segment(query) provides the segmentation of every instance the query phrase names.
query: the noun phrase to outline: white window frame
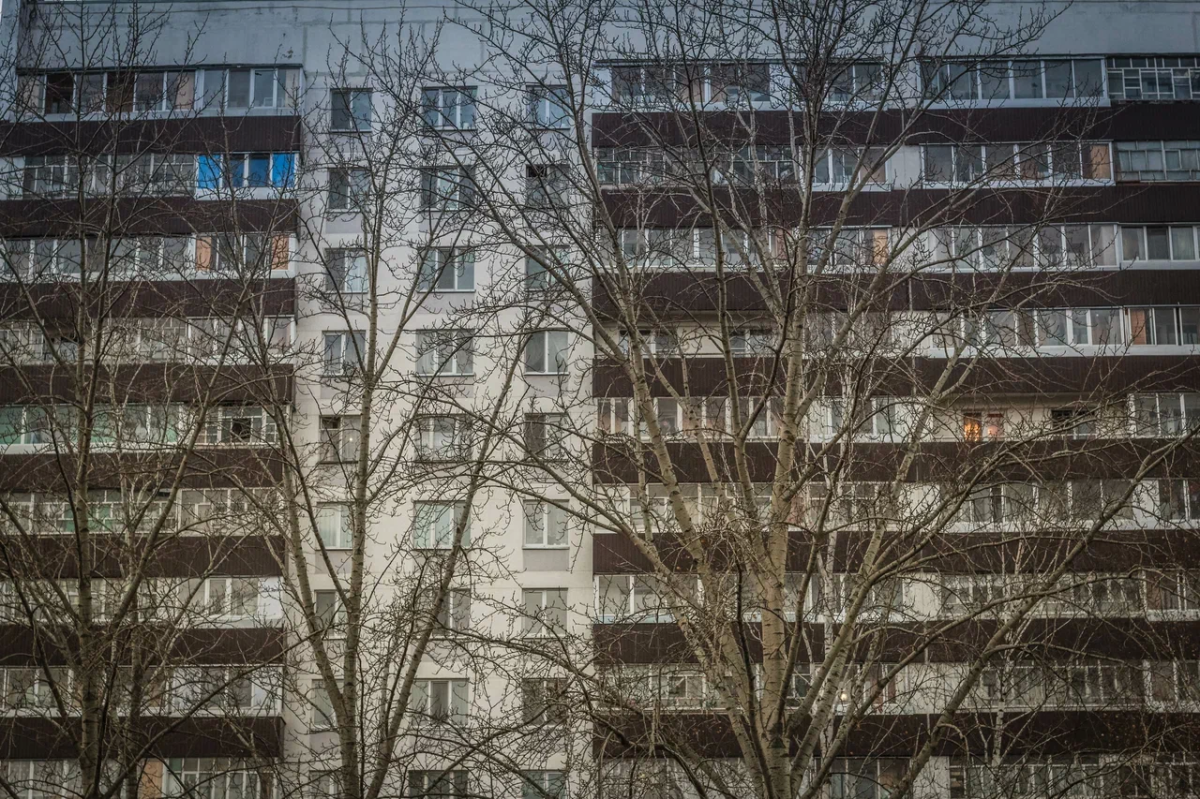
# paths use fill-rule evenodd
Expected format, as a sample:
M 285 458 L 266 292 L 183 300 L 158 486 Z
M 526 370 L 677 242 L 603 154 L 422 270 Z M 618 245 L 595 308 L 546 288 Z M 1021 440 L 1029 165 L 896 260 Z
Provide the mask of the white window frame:
M 345 503 L 321 503 L 316 510 L 316 537 L 321 549 L 327 550 L 350 550 L 353 545 L 353 516 L 351 504 Z
M 418 330 L 416 334 L 416 374 L 424 376 L 470 376 L 474 374 L 473 332 L 465 330 Z
M 457 523 L 467 505 L 460 501 L 444 501 L 416 500 L 413 504 L 413 547 L 420 550 L 448 550 L 453 546 Z M 471 514 L 467 512 L 461 543 L 461 547 L 470 547 L 471 521 Z
M 545 329 L 531 332 L 527 337 L 524 350 L 524 366 L 526 375 L 564 375 L 569 372 L 570 360 L 570 344 L 569 331 L 565 329 Z M 532 361 L 540 356 L 541 362 L 540 368 Z
M 570 514 L 553 502 L 525 501 L 523 505 L 523 549 L 568 549 L 570 542 Z

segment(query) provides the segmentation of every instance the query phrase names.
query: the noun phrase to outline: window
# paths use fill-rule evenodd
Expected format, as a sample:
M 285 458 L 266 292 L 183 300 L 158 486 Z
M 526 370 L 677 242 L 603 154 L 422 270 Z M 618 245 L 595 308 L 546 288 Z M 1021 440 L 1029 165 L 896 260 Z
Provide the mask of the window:
M 316 519 L 318 536 L 323 546 L 328 549 L 349 549 L 353 546 L 352 513 L 352 507 L 346 504 L 327 504 L 319 507 L 316 512 Z
M 1137 227 L 1121 226 L 1122 261 L 1152 260 L 1184 260 L 1189 261 L 1197 259 L 1196 227 L 1192 226 L 1157 226 Z
M 1097 413 L 1095 408 L 1081 407 L 1053 408 L 1050 413 L 1051 430 L 1069 438 L 1080 439 L 1089 439 L 1095 437 L 1097 429 Z
M 673 102 L 722 103 L 729 105 L 766 102 L 770 96 L 770 65 L 762 62 L 690 64 L 687 71 L 666 66 L 650 65 L 615 66 L 610 69 L 612 102 L 639 106 L 668 104 Z
M 349 294 L 361 294 L 367 292 L 367 253 L 359 249 L 343 249 L 339 248 L 326 250 L 325 259 L 325 280 L 324 289 L 330 296 L 337 297 Z
M 548 414 L 537 413 L 525 415 L 525 444 L 527 452 L 532 456 L 545 460 L 564 460 L 568 458 L 567 438 L 570 432 L 569 417 L 565 414 Z
M 434 292 L 467 292 L 474 291 L 475 255 L 474 251 L 451 248 L 433 248 L 426 253 L 421 269 L 418 282 L 419 290 Z
M 569 712 L 567 693 L 567 680 L 559 678 L 521 679 L 523 722 L 527 724 L 548 725 L 563 725 L 567 723 Z
M 1200 662 L 1192 660 L 1150 662 L 1149 666 L 1151 685 L 1151 697 L 1158 701 L 1174 702 L 1178 701 L 1193 702 L 1200 701 Z
M 281 235 L 273 236 L 256 233 L 241 235 L 227 233 L 197 236 L 195 246 L 195 268 L 198 273 L 223 273 L 240 276 L 247 272 L 269 268 L 273 270 L 286 270 L 290 268 L 290 237 Z
M 468 708 L 468 684 L 467 680 L 433 679 L 420 679 L 413 682 L 412 707 L 413 711 L 432 721 L 460 723 L 466 719 Z
M 525 371 L 529 374 L 566 374 L 569 356 L 567 330 L 544 330 L 530 334 L 525 347 Z
M 462 521 L 463 526 L 461 546 L 466 547 L 470 545 L 470 517 L 465 502 L 444 502 L 416 501 L 414 505 L 414 546 L 419 549 L 451 549 L 454 545 L 457 525 Z
M 1200 179 L 1200 141 L 1153 141 L 1149 142 L 1116 142 L 1117 181 L 1192 181 Z
M 471 130 L 475 128 L 476 118 L 476 89 L 472 87 L 448 87 L 444 88 L 425 88 L 422 93 L 422 107 L 425 122 L 429 127 L 440 130 Z
M 1107 59 L 1109 97 L 1114 100 L 1184 100 L 1200 98 L 1200 72 L 1194 57 L 1116 57 Z
M 418 455 L 423 459 L 435 461 L 460 461 L 469 456 L 471 449 L 469 419 L 458 416 L 425 416 L 417 419 L 418 433 Z
M 541 164 L 526 166 L 526 204 L 529 209 L 545 211 L 556 209 L 562 210 L 568 207 L 570 182 L 568 166 L 560 164 Z
M 1161 394 L 1137 395 L 1131 398 L 1132 406 L 1132 435 L 1142 437 L 1169 437 L 1176 436 L 1200 424 L 1200 394 L 1172 394 Z
M 1147 609 L 1157 611 L 1191 611 L 1200 610 L 1200 571 L 1176 569 L 1146 572 L 1146 593 Z
M 163 793 L 167 796 L 179 797 L 192 795 L 199 785 L 216 796 L 234 797 L 238 796 L 247 798 L 269 796 L 271 792 L 270 778 L 259 771 L 246 767 L 239 761 L 227 758 L 171 758 L 166 762 Z
M 835 760 L 829 777 L 830 799 L 887 799 L 899 784 L 905 774 L 907 763 L 902 760 L 884 760 L 852 758 L 840 758 Z
M 942 102 L 964 102 L 1010 100 L 1039 100 L 1060 101 L 1071 98 L 1100 98 L 1103 94 L 1102 60 L 1095 59 L 1020 60 L 986 60 L 978 62 L 953 62 L 927 63 L 922 65 L 922 79 L 926 96 Z
M 472 334 L 468 331 L 455 330 L 417 331 L 417 373 L 423 375 L 457 376 L 473 374 Z
M 342 635 L 347 621 L 346 611 L 337 590 L 317 590 L 313 592 L 314 610 L 318 627 L 330 635 Z
M 566 799 L 566 774 L 562 771 L 524 771 L 522 775 L 522 794 L 521 799 Z
M 1110 180 L 1112 176 L 1108 145 L 1067 141 L 1053 143 L 1048 147 L 1042 143 L 995 144 L 979 145 L 928 145 L 924 146 L 924 180 L 928 182 L 966 184 L 978 181 L 1045 181 L 1053 178 L 1059 180 Z
M 474 167 L 428 167 L 421 170 L 421 203 L 423 209 L 442 212 L 466 210 L 473 206 L 475 198 Z
M 310 698 L 313 713 L 311 727 L 315 730 L 327 730 L 336 728 L 336 715 L 334 710 L 332 697 L 326 687 L 325 680 L 313 680 Z
M 637 337 L 640 341 L 640 347 L 643 359 L 653 356 L 666 358 L 677 357 L 680 353 L 680 343 L 676 330 L 669 328 L 658 328 L 637 330 Z M 618 345 L 622 353 L 628 355 L 631 350 L 631 336 L 627 330 L 621 329 L 618 336 Z
M 527 292 L 538 292 L 550 290 L 555 284 L 554 276 L 547 264 L 553 267 L 562 264 L 566 256 L 563 252 L 552 252 L 547 248 L 535 248 L 536 254 L 525 257 L 525 287 Z
M 887 185 L 887 163 L 881 161 L 883 151 L 871 150 L 834 149 L 817 154 L 814 161 L 813 183 L 820 185 L 845 185 L 856 179 L 864 182 L 867 188 Z M 870 167 L 874 167 L 869 174 L 865 174 Z
M 539 502 L 526 502 L 523 507 L 524 511 L 524 547 L 565 548 L 568 543 L 569 513 L 555 504 Z
M 565 630 L 567 619 L 567 589 L 527 589 L 523 591 L 524 628 L 527 635 L 542 636 Z
M 1130 334 L 1130 344 L 1136 346 L 1153 346 L 1194 345 L 1200 343 L 1200 308 L 1192 307 L 1171 308 L 1166 306 L 1156 308 L 1132 308 L 1128 310 Z
M 204 192 L 222 189 L 265 188 L 288 189 L 293 188 L 296 172 L 296 153 L 236 153 L 227 155 L 202 155 L 198 156 L 197 187 Z
M 320 416 L 321 461 L 326 462 L 349 462 L 357 459 L 360 439 L 360 416 Z
M 219 68 L 199 70 L 197 83 L 200 105 L 207 108 L 217 108 L 223 111 L 273 108 L 278 109 L 296 109 L 300 94 L 301 70 L 297 68 L 282 68 L 260 67 L 251 69 L 246 68 L 232 69 Z
M 1126 521 L 1133 520 L 1133 507 L 1129 500 L 1130 482 L 1125 480 L 1108 480 L 1078 479 L 1067 481 L 1042 483 L 1038 486 L 1037 503 L 1040 511 L 1047 519 L 1063 521 L 1088 521 L 1100 518 L 1105 513 L 1109 513 L 1111 519 Z
M 336 89 L 331 92 L 331 106 L 330 129 L 334 131 L 367 131 L 371 129 L 372 115 L 372 91 L 364 89 Z
M 1172 521 L 1189 521 L 1200 520 L 1200 480 L 1165 479 L 1158 481 L 1158 514 L 1162 519 Z
M 608 186 L 633 185 L 647 185 L 663 182 L 669 175 L 663 152 L 652 148 L 623 146 L 614 148 L 596 148 L 596 170 L 598 183 Z
M 768 328 L 740 328 L 733 331 L 730 335 L 730 346 L 731 354 L 737 357 L 770 355 L 774 350 L 776 343 L 773 331 Z
M 573 117 L 570 107 L 570 94 L 568 86 L 548 86 L 534 85 L 528 87 L 530 121 L 536 127 L 548 129 L 567 129 L 571 127 Z
M 365 168 L 336 168 L 329 171 L 328 210 L 341 211 L 358 211 L 370 196 L 370 172 Z
M 469 628 L 471 611 L 471 595 L 469 590 L 463 589 L 450 589 L 437 613 L 436 621 L 440 632 L 462 631 Z
M 963 440 L 969 442 L 977 442 L 985 440 L 996 440 L 1004 438 L 1004 414 L 1000 412 L 978 411 L 965 411 L 962 416 L 963 424 Z
M 366 333 L 359 331 L 349 331 L 347 332 L 325 332 L 324 337 L 324 375 L 337 377 L 355 374 L 360 370 L 360 364 L 365 365 L 367 357 L 366 348 Z
M 277 440 L 277 426 L 274 417 L 263 408 L 256 406 L 241 406 L 230 405 L 211 408 L 205 418 L 205 428 L 198 443 L 210 445 L 223 444 L 247 444 L 272 443 Z
M 468 772 L 464 770 L 439 771 L 408 770 L 408 799 L 469 799 L 468 781 Z

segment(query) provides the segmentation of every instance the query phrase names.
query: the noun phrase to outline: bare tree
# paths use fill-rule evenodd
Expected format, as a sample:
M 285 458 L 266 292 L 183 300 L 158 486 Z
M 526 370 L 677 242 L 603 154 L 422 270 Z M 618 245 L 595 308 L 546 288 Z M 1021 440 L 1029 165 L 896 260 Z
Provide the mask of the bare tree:
M 294 231 L 296 143 L 265 156 L 245 155 L 262 147 L 226 111 L 255 80 L 260 106 L 280 109 L 276 130 L 294 130 L 299 70 L 198 70 L 189 64 L 191 44 L 204 30 L 185 34 L 176 68 L 155 70 L 157 42 L 172 32 L 166 8 L 150 11 L 119 4 L 29 5 L 12 15 L 21 28 L 6 51 L 4 92 L 5 202 L 0 354 L 4 383 L 0 428 L 4 477 L 0 505 L 3 622 L 10 644 L 3 674 L 7 730 L 1 787 L 9 796 L 120 796 L 214 790 L 252 793 L 271 789 L 270 762 L 279 755 L 284 655 L 280 569 L 282 542 L 260 515 L 278 506 L 274 422 L 257 398 L 290 384 L 290 369 L 279 360 L 262 370 L 243 347 L 245 329 L 256 328 L 278 356 L 287 347 L 295 309 L 288 280 Z
M 672 795 L 683 786 L 703 796 L 899 795 L 967 779 L 970 797 L 1026 777 L 1053 786 L 1130 784 L 1132 758 L 1179 750 L 1187 739 L 1162 718 L 1104 740 L 1133 716 L 1099 714 L 1100 705 L 1145 710 L 1145 659 L 1123 655 L 1099 631 L 1111 617 L 1145 616 L 1140 585 L 1182 511 L 1170 511 L 1192 426 L 1161 427 L 1161 406 L 1182 407 L 1180 374 L 1139 360 L 1148 312 L 1120 306 L 1114 226 L 1088 195 L 1114 178 L 1107 144 L 1097 140 L 1101 60 L 1043 61 L 1031 55 L 1057 12 L 1048 8 L 998 9 L 977 3 L 811 3 L 534 4 L 505 12 L 474 5 L 493 77 L 472 138 L 444 140 L 446 155 L 475 166 L 481 208 L 496 250 L 519 255 L 508 284 L 529 372 L 560 358 L 573 368 L 594 353 L 594 368 L 569 373 L 540 407 L 564 440 L 552 457 L 535 437 L 518 468 L 497 474 L 501 487 L 591 526 L 597 575 L 593 659 L 578 661 L 571 640 L 542 654 L 574 680 L 575 706 L 594 728 L 598 789 L 620 795 Z M 992 102 L 1016 96 L 1050 98 L 1044 127 L 1013 137 Z M 1105 759 L 1050 765 L 1062 751 L 1104 751 Z M 1167 310 L 1168 340 L 1178 341 L 1183 317 Z M 949 770 L 929 766 L 933 755 L 967 758 Z

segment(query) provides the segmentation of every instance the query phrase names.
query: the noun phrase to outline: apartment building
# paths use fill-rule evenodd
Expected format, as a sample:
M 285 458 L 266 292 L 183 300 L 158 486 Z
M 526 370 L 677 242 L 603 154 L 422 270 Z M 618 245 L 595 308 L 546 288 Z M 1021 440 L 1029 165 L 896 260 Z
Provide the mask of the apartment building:
M 598 28 L 613 51 L 522 62 L 506 35 L 546 44 L 533 11 L 523 26 L 461 5 L 207 0 L 188 3 L 24 2 L 7 4 L 6 118 L 0 140 L 4 258 L 0 463 L 3 503 L 0 776 L 16 795 L 238 796 L 765 796 L 767 754 L 790 762 L 785 794 L 881 799 L 903 789 L 924 797 L 1200 795 L 1200 537 L 1200 468 L 1191 439 L 1200 415 L 1200 51 L 1193 4 L 1158 1 L 1120 8 L 1083 1 L 1036 25 L 1037 40 L 977 55 L 860 53 L 813 80 L 779 54 L 674 56 Z M 829 126 L 800 131 L 816 84 Z M 994 4 L 1000 23 L 1019 26 L 1018 5 Z M 779 471 L 785 440 L 802 444 Z

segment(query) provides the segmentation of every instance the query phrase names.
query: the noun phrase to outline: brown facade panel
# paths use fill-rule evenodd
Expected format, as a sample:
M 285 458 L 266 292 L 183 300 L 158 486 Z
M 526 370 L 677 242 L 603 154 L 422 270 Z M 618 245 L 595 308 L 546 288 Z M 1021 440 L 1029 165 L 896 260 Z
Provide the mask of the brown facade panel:
M 1126 393 L 1200 390 L 1200 357 L 1192 355 L 1150 355 L 1133 354 L 1105 356 L 1043 356 L 962 360 L 953 366 L 944 358 L 920 357 L 902 360 L 861 362 L 855 371 L 874 370 L 868 382 L 877 396 L 899 396 L 926 393 L 936 387 L 946 369 L 952 369 L 945 385 L 955 386 L 954 397 L 992 399 L 999 395 L 1021 395 L 1044 396 L 1077 393 Z M 728 396 L 729 384 L 723 359 L 697 357 L 683 360 L 660 360 L 648 381 L 652 397 L 672 397 L 672 389 L 690 397 Z M 759 396 L 771 386 L 774 394 L 781 394 L 784 364 L 778 360 L 734 358 L 734 367 L 742 396 Z M 632 384 L 622 365 L 600 358 L 592 367 L 592 390 L 595 397 L 633 397 Z M 814 367 L 801 371 L 804 383 L 823 378 L 827 394 L 840 392 L 837 374 L 831 374 L 828 360 L 816 359 Z
M 755 280 L 744 272 L 734 271 L 721 275 L 708 268 L 647 271 L 638 283 L 630 287 L 611 287 L 607 281 L 598 281 L 593 303 L 599 313 L 619 321 L 621 306 L 637 308 L 640 317 L 644 312 L 666 315 L 677 314 L 686 318 L 697 313 L 752 312 L 768 310 L 768 305 Z M 875 311 L 903 311 L 909 308 L 909 284 L 914 279 L 900 273 L 878 284 L 875 274 L 848 275 L 844 274 L 810 277 L 803 283 L 793 284 L 786 275 L 762 273 L 759 277 L 768 287 L 777 283 L 782 297 L 792 297 L 791 303 L 812 310 L 843 310 L 861 303 Z M 619 291 L 625 291 L 626 300 L 622 303 Z
M 276 716 L 257 717 L 237 717 L 147 718 L 140 721 L 135 730 L 115 723 L 109 734 L 120 735 L 122 748 L 143 749 L 148 758 L 194 757 L 273 758 L 282 756 L 283 720 Z M 0 759 L 65 759 L 78 757 L 79 723 L 77 719 L 59 721 L 47 718 L 17 718 L 0 719 Z
M 1061 531 L 999 531 L 964 533 L 947 532 L 934 535 L 921 531 L 919 539 L 909 542 L 885 538 L 882 545 L 910 555 L 921 563 L 912 570 L 949 574 L 1040 573 L 1064 563 L 1079 537 Z M 1160 569 L 1200 562 L 1200 533 L 1186 529 L 1106 530 L 1067 564 L 1068 572 L 1127 574 L 1138 569 Z M 653 571 L 652 563 L 637 542 L 624 534 L 595 534 L 592 539 L 593 574 L 599 575 L 645 574 Z M 870 531 L 841 530 L 837 535 L 829 567 L 836 572 L 857 571 L 873 535 Z M 660 534 L 650 544 L 666 566 L 677 572 L 695 571 L 695 560 L 670 534 Z M 811 532 L 793 529 L 788 555 L 788 570 L 805 572 L 812 546 Z M 704 554 L 710 565 L 720 568 L 731 561 L 706 540 Z
M 1002 719 L 986 714 L 960 713 L 951 716 L 941 730 L 933 753 L 938 756 L 993 755 L 998 751 L 1016 756 L 1022 754 L 1051 756 L 1096 753 L 1191 753 L 1200 748 L 1200 714 L 1107 710 L 1085 711 L 1042 711 L 1006 714 Z M 655 715 L 653 720 L 614 715 L 604 724 L 598 725 L 593 744 L 595 753 L 615 758 L 661 756 L 665 751 L 681 746 L 705 758 L 733 758 L 742 756 L 732 725 L 742 720 L 716 713 L 672 713 Z M 857 720 L 835 756 L 910 758 L 942 720 L 939 715 L 892 715 L 876 714 Z M 793 742 L 798 742 L 806 727 L 800 723 L 793 732 Z
M 987 272 L 973 274 L 925 272 L 909 276 L 898 274 L 885 286 L 869 286 L 875 275 L 831 275 L 810 279 L 811 290 L 774 276 L 784 296 L 790 296 L 793 304 L 810 311 L 845 310 L 864 302 L 864 291 L 871 299 L 865 305 L 872 310 L 903 311 L 960 310 L 987 302 L 994 307 L 1005 308 L 1171 305 L 1200 301 L 1200 269 L 1137 269 Z M 687 319 L 696 314 L 728 312 L 767 313 L 769 305 L 749 275 L 736 272 L 720 277 L 711 270 L 674 269 L 648 273 L 641 283 L 628 290 L 627 300 L 615 299 L 605 283 L 598 281 L 593 303 L 599 313 L 619 323 L 621 311 Z M 760 279 L 773 279 L 765 273 Z
M 105 230 L 120 236 L 185 235 L 214 232 L 267 232 L 290 233 L 298 229 L 299 220 L 297 200 L 288 198 L 265 200 L 200 200 L 189 197 L 144 197 L 140 198 L 100 199 L 81 201 L 70 199 L 21 199 L 0 201 L 0 238 L 33 237 L 94 236 Z
M 298 152 L 301 148 L 301 119 L 295 115 L 208 115 L 179 119 L 137 119 L 115 124 L 111 121 L 89 120 L 58 122 L 0 123 L 0 157 L 63 154 L 189 153 L 193 154 L 255 152 Z
M 122 535 L 100 535 L 93 533 L 90 537 L 91 574 L 96 577 L 119 578 L 129 573 L 131 564 L 137 564 L 136 573 L 149 578 L 186 578 L 223 575 L 270 577 L 282 575 L 285 542 L 281 536 L 177 534 L 165 534 L 152 541 L 146 535 L 135 538 L 131 544 Z M 34 536 L 24 540 L 13 536 L 0 536 L 0 576 L 36 574 L 48 578 L 74 578 L 79 576 L 77 549 L 81 543 L 72 534 Z
M 80 310 L 93 309 L 108 316 L 125 318 L 162 317 L 248 316 L 252 313 L 275 317 L 291 317 L 296 314 L 297 288 L 295 279 L 285 277 L 266 280 L 207 279 L 166 281 L 115 282 L 102 291 L 93 286 L 85 295 L 77 282 L 40 283 L 28 286 L 0 282 L 0 315 L 8 320 L 33 319 L 71 321 Z
M 1098 140 L 1144 140 L 1150 130 L 1158 139 L 1189 139 L 1200 124 L 1200 105 L 1193 103 L 1138 103 L 1108 107 L 1085 106 L 1028 108 L 1005 107 L 928 109 L 916 114 L 896 110 L 827 113 L 818 120 L 820 135 L 835 135 L 849 144 L 885 145 L 900 141 L 906 144 L 959 142 L 1030 142 L 1056 138 L 1084 138 Z M 640 146 L 693 146 L 701 140 L 725 142 L 736 145 L 788 145 L 795 135 L 795 115 L 785 110 L 759 110 L 752 113 L 715 111 L 698 114 L 655 112 L 632 114 L 609 112 L 593 115 L 593 141 L 596 147 Z
M 284 461 L 275 449 L 214 448 L 194 450 L 186 455 L 181 483 L 188 488 L 275 487 L 281 483 Z M 159 486 L 170 487 L 182 456 L 173 454 L 98 453 L 89 457 L 88 484 L 93 489 L 117 489 L 132 484 L 149 491 Z M 63 474 L 76 474 L 76 457 L 69 453 L 11 454 L 0 456 L 0 491 L 54 492 L 63 490 Z
M 198 366 L 187 364 L 151 363 L 147 364 L 120 366 L 111 370 L 103 368 L 88 376 L 82 386 L 76 384 L 74 369 L 67 370 L 57 365 L 43 365 L 16 367 L 0 367 L 0 404 L 75 404 L 94 380 L 97 390 L 95 398 L 99 404 L 148 403 L 287 403 L 293 395 L 294 366 L 279 363 L 268 368 L 248 365 Z
M 617 664 L 696 663 L 695 652 L 688 643 L 678 625 L 673 623 L 638 623 L 634 624 L 593 624 L 593 641 L 598 660 L 602 663 Z M 761 624 L 745 623 L 736 630 L 741 649 L 754 661 L 761 661 L 762 655 Z M 817 624 L 804 624 L 805 652 L 823 653 L 825 628 Z
M 978 189 L 966 194 L 960 190 L 916 188 L 862 192 L 851 200 L 844 221 L 849 226 L 920 227 L 947 225 L 1032 225 L 1048 223 L 1102 223 L 1191 224 L 1200 220 L 1200 186 L 1194 183 L 1123 183 L 1115 185 L 1034 189 Z M 663 228 L 712 227 L 712 215 L 702 210 L 687 191 L 654 186 L 643 189 L 614 189 L 603 192 L 605 209 L 617 226 Z M 727 190 L 717 197 L 718 209 L 737 208 L 741 218 L 753 225 L 796 225 L 801 208 L 797 191 L 773 188 L 760 197 L 743 190 Z M 840 215 L 845 197 L 839 192 L 818 192 L 813 195 L 810 219 L 813 224 L 830 224 Z
M 1006 640 L 1005 647 L 1019 647 L 1020 655 L 1051 661 L 1067 661 L 1083 657 L 1099 657 L 1132 661 L 1200 658 L 1200 622 L 1151 620 L 1143 618 L 1034 618 Z M 945 621 L 880 625 L 872 630 L 863 623 L 856 630 L 857 649 L 848 655 L 853 661 L 896 662 L 915 655 L 915 663 L 968 663 L 985 651 L 1000 622 L 977 617 L 951 626 Z M 598 623 L 593 625 L 594 646 L 602 664 L 688 664 L 697 662 L 694 651 L 676 623 Z M 818 663 L 824 658 L 824 638 L 837 636 L 838 624 L 805 623 L 802 662 L 808 657 Z M 754 662 L 762 659 L 761 627 L 756 623 L 740 625 L 741 647 Z
M 172 663 L 199 665 L 227 665 L 281 663 L 287 650 L 287 638 L 282 630 L 268 627 L 238 628 L 218 627 L 179 629 L 175 627 L 143 623 L 138 628 L 143 634 L 139 641 L 149 650 L 142 657 L 154 660 L 165 650 Z M 41 629 L 11 624 L 0 625 L 0 667 L 14 667 L 38 665 L 38 658 L 44 658 L 49 665 L 67 665 L 71 637 L 67 631 L 57 630 L 49 633 Z M 126 650 L 112 653 L 116 662 L 128 662 L 131 653 Z M 121 636 L 113 645 L 132 645 L 134 639 Z
M 1157 463 L 1143 472 L 1144 478 L 1200 476 L 1200 443 L 1186 440 L 1159 456 L 1165 442 L 1157 439 L 1059 440 L 1048 439 L 1024 442 L 930 442 L 917 445 L 918 451 L 903 473 L 900 466 L 908 454 L 909 445 L 885 443 L 855 443 L 846 447 L 830 445 L 824 451 L 802 454 L 797 467 L 812 471 L 811 480 L 840 469 L 841 478 L 862 481 L 890 481 L 898 478 L 919 484 L 969 480 L 978 470 L 986 483 L 1000 479 L 1018 482 L 1090 478 L 1113 479 L 1131 476 L 1153 460 Z M 685 483 L 729 482 L 736 473 L 734 444 L 726 442 L 710 442 L 707 447 L 718 473 L 711 473 L 701 444 L 690 442 L 670 442 L 666 444 L 675 479 Z M 593 468 L 597 482 L 637 484 L 642 477 L 649 483 L 664 483 L 656 458 L 643 450 L 640 475 L 636 455 L 617 444 L 593 444 Z M 756 482 L 772 482 L 776 468 L 776 444 L 764 442 L 747 442 L 744 451 L 749 478 Z

